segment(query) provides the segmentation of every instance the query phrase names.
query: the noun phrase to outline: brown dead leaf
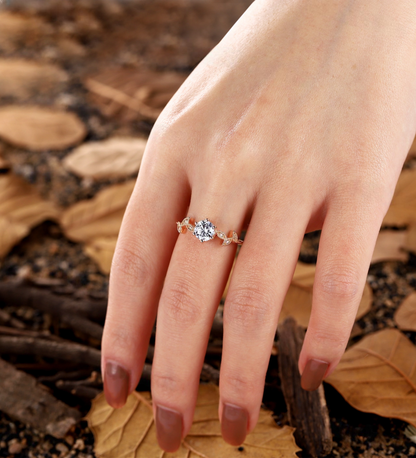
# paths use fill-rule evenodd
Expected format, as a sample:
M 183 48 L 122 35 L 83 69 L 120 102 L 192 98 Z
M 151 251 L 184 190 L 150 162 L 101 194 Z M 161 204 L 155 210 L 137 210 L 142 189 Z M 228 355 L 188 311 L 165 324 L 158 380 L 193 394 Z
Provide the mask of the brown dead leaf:
M 416 426 L 416 347 L 398 329 L 386 329 L 364 337 L 361 341 L 346 351 L 334 372 L 324 380 L 336 388 L 350 405 L 361 411 L 374 413 L 381 416 L 400 419 Z
M 0 257 L 4 256 L 15 244 L 29 233 L 30 229 L 46 219 L 56 220 L 59 214 L 59 210 L 53 203 L 43 200 L 34 189 L 32 186 L 22 179 L 12 174 L 9 174 L 0 176 Z
M 404 248 L 409 251 L 413 253 L 416 253 L 416 224 L 411 224 L 407 232 L 407 236 L 406 240 L 404 244 Z
M 214 385 L 200 385 L 193 423 L 190 432 L 183 441 L 179 450 L 174 453 L 163 453 L 158 445 L 150 397 L 150 393 L 142 393 L 134 392 L 130 394 L 124 407 L 116 410 L 107 404 L 104 394 L 100 393 L 92 402 L 92 406 L 85 418 L 95 438 L 94 450 L 98 458 L 122 457 L 131 458 L 135 457 L 156 458 L 164 457 L 187 458 L 230 458 L 243 456 L 261 458 L 297 458 L 296 452 L 301 450 L 296 444 L 293 436 L 294 428 L 287 426 L 282 428 L 278 427 L 272 417 L 272 412 L 261 409 L 258 422 L 253 431 L 247 437 L 243 445 L 244 452 L 226 443 L 222 438 L 218 414 L 219 392 L 218 387 Z
M 35 93 L 41 93 L 56 88 L 62 83 L 68 80 L 68 76 L 63 70 L 56 66 L 51 64 L 42 64 L 37 62 L 20 59 L 0 59 L 0 96 L 13 96 L 22 99 L 29 97 Z
M 400 329 L 404 331 L 416 331 L 416 291 L 407 296 L 399 307 L 395 312 L 394 319 Z
M 95 238 L 85 245 L 84 252 L 97 263 L 101 271 L 106 274 L 110 274 L 111 265 L 117 241 L 117 237 L 101 237 Z
M 45 24 L 40 19 L 33 17 L 27 17 L 20 14 L 4 11 L 0 11 L 0 49 L 8 51 L 13 51 L 18 47 L 34 41 L 38 38 L 41 32 L 45 28 Z
M 303 263 L 298 261 L 295 270 L 292 281 L 292 284 L 300 286 L 311 287 L 313 286 L 316 268 L 316 264 L 309 264 Z
M 145 119 L 156 120 L 164 107 L 188 76 L 181 73 L 169 71 L 161 72 L 139 70 L 134 68 L 116 67 L 107 69 L 86 79 L 84 84 L 91 93 L 91 101 L 98 106 L 105 116 L 119 118 L 124 121 L 130 121 L 134 119 Z
M 73 113 L 51 108 L 47 108 L 35 106 L 7 106 L 0 109 L 0 137 L 6 141 L 16 146 L 30 149 L 36 151 L 49 149 L 62 150 L 79 143 L 86 136 L 86 130 L 84 125 L 77 116 Z
M 401 172 L 394 194 L 391 204 L 384 218 L 383 223 L 385 225 L 402 226 L 400 225 L 410 224 L 416 220 L 416 169 L 406 169 Z
M 408 253 L 402 249 L 405 246 L 407 238 L 407 231 L 402 231 L 384 230 L 379 232 L 372 258 L 371 263 L 375 263 L 380 261 L 395 260 L 406 262 L 408 259 Z
M 294 317 L 300 326 L 307 327 L 308 325 L 312 308 L 312 287 L 299 285 L 292 283 L 289 288 L 285 298 L 279 318 L 279 323 L 284 321 L 289 316 Z M 368 283 L 366 283 L 364 289 L 362 298 L 357 312 L 356 319 L 358 319 L 365 315 L 370 310 L 373 299 L 373 295 L 372 290 Z
M 60 223 L 66 236 L 72 240 L 77 241 L 90 242 L 94 239 L 105 237 L 117 237 L 119 232 L 123 216 L 135 184 L 135 180 L 129 180 L 128 182 L 109 187 L 98 193 L 94 198 L 76 203 L 65 211 L 60 218 Z
M 99 142 L 92 142 L 81 145 L 64 159 L 63 163 L 66 169 L 81 177 L 88 177 L 96 179 L 113 178 L 125 177 L 138 172 L 147 141 L 141 138 L 111 138 L 111 139 Z

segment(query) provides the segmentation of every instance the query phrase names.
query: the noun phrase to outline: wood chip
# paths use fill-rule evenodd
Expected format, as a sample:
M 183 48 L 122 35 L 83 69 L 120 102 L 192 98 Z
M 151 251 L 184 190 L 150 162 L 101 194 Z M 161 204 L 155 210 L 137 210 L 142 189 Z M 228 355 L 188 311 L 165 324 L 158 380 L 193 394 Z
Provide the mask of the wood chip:
M 65 168 L 78 176 L 96 179 L 102 179 L 126 177 L 134 173 L 138 172 L 147 142 L 145 139 L 137 138 L 111 138 L 111 139 L 99 142 L 92 142 L 81 145 L 65 158 L 63 162 Z
M 78 410 L 71 408 L 62 402 L 58 400 L 42 387 L 34 377 L 16 369 L 12 364 L 0 359 L 0 410 L 4 412 L 9 416 L 57 438 L 64 438 L 70 428 L 80 420 L 82 415 Z
M 0 137 L 10 144 L 36 151 L 46 150 L 50 149 L 55 150 L 62 150 L 75 145 L 81 141 L 86 135 L 86 129 L 84 125 L 77 116 L 73 113 L 51 108 L 46 108 L 35 106 L 8 106 L 0 108 Z
M 37 93 L 47 92 L 56 88 L 62 83 L 67 81 L 68 77 L 65 71 L 54 65 L 50 64 L 42 64 L 37 62 L 21 59 L 0 59 L 0 96 L 13 96 L 21 99 L 25 99 Z

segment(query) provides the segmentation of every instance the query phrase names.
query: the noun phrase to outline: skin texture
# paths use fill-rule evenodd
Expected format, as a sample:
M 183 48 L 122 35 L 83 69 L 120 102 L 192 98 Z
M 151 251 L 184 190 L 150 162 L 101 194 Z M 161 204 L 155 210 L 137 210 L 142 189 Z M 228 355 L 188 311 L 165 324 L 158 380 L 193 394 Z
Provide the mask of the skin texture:
M 108 360 L 118 363 L 130 374 L 128 393 L 135 389 L 140 378 L 150 336 L 157 313 L 157 330 L 152 376 L 153 405 L 172 410 L 175 432 L 182 422 L 182 438 L 188 433 L 192 423 L 200 373 L 214 315 L 220 301 L 238 245 L 222 246 L 219 239 L 201 243 L 191 233 L 178 234 L 175 223 L 190 215 L 197 221 L 208 217 L 222 232 L 248 230 L 233 273 L 224 308 L 224 335 L 220 385 L 220 419 L 225 404 L 232 405 L 224 438 L 234 444 L 256 427 L 263 391 L 264 381 L 281 306 L 293 275 L 304 233 L 322 229 L 314 286 L 312 313 L 299 361 L 300 374 L 311 358 L 319 362 L 310 365 L 315 372 L 303 383 L 315 386 L 324 367 L 326 377 L 334 370 L 345 350 L 363 290 L 375 242 L 416 129 L 416 8 L 413 1 L 367 0 L 363 2 L 348 0 L 256 0 L 218 45 L 202 61 L 169 102 L 152 130 L 134 191 L 123 221 L 110 276 L 109 304 L 102 344 L 102 369 Z M 162 440 L 161 446 L 171 451 L 179 446 L 180 438 Z M 125 403 L 108 395 L 108 402 L 118 408 Z M 231 429 L 246 425 L 245 433 Z

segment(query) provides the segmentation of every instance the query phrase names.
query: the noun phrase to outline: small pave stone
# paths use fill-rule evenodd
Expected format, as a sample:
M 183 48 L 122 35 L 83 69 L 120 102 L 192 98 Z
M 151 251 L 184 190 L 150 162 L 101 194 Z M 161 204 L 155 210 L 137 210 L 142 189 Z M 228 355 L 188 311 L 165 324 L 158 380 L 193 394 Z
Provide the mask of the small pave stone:
M 195 226 L 193 233 L 201 242 L 207 241 L 213 239 L 215 235 L 215 227 L 207 218 L 196 223 Z

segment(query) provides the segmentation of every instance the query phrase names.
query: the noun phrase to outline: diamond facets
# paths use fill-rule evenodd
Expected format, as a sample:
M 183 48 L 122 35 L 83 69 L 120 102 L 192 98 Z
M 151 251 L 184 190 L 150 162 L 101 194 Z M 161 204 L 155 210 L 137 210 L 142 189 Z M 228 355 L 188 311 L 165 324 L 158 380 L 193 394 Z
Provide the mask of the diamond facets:
M 202 242 L 210 240 L 214 238 L 216 234 L 215 230 L 216 228 L 207 218 L 196 223 L 194 229 L 193 234 Z

